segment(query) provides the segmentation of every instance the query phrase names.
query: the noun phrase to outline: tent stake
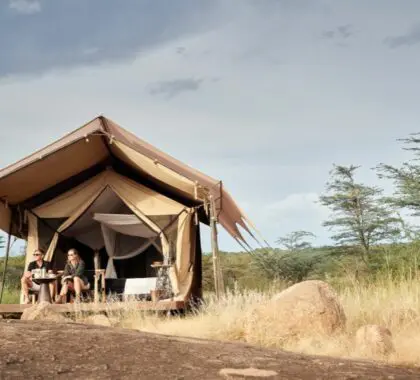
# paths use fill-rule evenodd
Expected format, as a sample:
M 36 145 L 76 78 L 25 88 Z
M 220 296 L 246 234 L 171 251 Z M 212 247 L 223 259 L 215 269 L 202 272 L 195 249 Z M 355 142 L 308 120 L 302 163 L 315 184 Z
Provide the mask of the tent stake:
M 213 265 L 214 281 L 216 296 L 218 299 L 224 293 L 224 289 L 223 278 L 220 266 L 219 253 L 217 227 L 217 218 L 215 210 L 215 205 L 212 196 L 210 196 L 210 216 L 211 238 L 212 253 Z
M 0 299 L 0 304 L 2 303 L 4 288 L 6 276 L 8 261 L 10 251 L 11 241 L 12 217 L 11 216 L 10 220 L 10 224 L 9 227 L 7 243 L 6 248 L 6 253 L 3 271 L 2 278 L 1 286 Z

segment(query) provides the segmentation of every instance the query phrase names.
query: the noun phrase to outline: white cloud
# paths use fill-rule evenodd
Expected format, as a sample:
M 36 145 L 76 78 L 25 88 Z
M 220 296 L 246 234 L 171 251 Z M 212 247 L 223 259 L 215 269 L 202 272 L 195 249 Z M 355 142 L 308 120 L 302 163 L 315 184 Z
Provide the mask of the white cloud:
M 392 52 L 381 42 L 386 34 L 398 34 L 401 25 L 408 22 L 406 16 L 418 14 L 412 10 L 382 8 L 386 21 L 395 21 L 398 26 L 375 18 L 376 9 L 365 4 L 338 6 L 339 11 L 327 12 L 292 8 L 297 2 L 289 2 L 291 9 L 274 12 L 268 8 L 266 14 L 242 2 L 235 2 L 235 17 L 211 32 L 179 39 L 140 53 L 133 60 L 110 65 L 105 63 L 75 70 L 58 70 L 35 78 L 19 77 L 4 79 L 0 82 L 0 139 L 7 142 L 0 151 L 0 167 L 4 166 L 45 145 L 101 113 L 113 119 L 139 136 L 190 165 L 224 181 L 226 187 L 269 241 L 294 230 L 305 229 L 314 232 L 322 243 L 328 241 L 328 232 L 321 226 L 328 214 L 327 210 L 314 202 L 322 191 L 333 163 L 363 165 L 360 178 L 374 185 L 376 178 L 369 168 L 380 162 L 397 163 L 405 153 L 395 140 L 417 130 L 420 113 L 417 103 L 420 92 L 415 80 L 418 70 L 419 50 Z M 203 86 L 167 100 L 149 94 L 150 85 L 157 82 L 176 83 L 183 78 L 204 78 Z M 350 23 L 355 25 L 356 32 L 348 49 L 338 49 L 320 36 L 323 30 L 331 30 Z M 22 10 L 40 11 L 40 3 L 17 0 L 10 3 Z M 235 242 L 223 236 L 222 249 L 238 249 Z M 98 52 L 93 44 L 84 54 L 94 55 Z M 227 7 L 234 7 L 226 2 L 220 2 Z
M 329 209 L 319 203 L 319 195 L 315 193 L 298 193 L 296 194 L 291 194 L 279 201 L 267 205 L 266 208 L 267 217 L 275 223 L 283 231 L 287 233 L 296 230 L 307 230 L 313 232 L 322 238 L 325 234 L 321 223 L 327 219 L 330 213 Z
M 299 193 L 297 194 L 291 194 L 281 200 L 267 205 L 266 209 L 269 215 L 278 214 L 278 213 L 297 214 L 305 213 L 309 212 L 318 216 L 324 215 L 327 209 L 323 206 L 319 204 L 319 195 L 315 193 Z
M 9 4 L 9 8 L 23 14 L 31 14 L 36 13 L 41 11 L 41 5 L 39 1 L 35 0 L 11 0 Z
M 317 235 L 316 244 L 324 244 L 328 243 L 328 231 L 322 226 L 322 222 L 326 220 L 330 214 L 329 209 L 321 205 L 318 201 L 320 195 L 310 192 L 308 193 L 300 193 L 288 194 L 282 199 L 270 202 L 259 201 L 247 202 L 240 202 L 245 211 L 260 230 L 266 240 L 271 244 L 279 237 L 287 234 L 293 231 L 302 230 L 309 231 Z

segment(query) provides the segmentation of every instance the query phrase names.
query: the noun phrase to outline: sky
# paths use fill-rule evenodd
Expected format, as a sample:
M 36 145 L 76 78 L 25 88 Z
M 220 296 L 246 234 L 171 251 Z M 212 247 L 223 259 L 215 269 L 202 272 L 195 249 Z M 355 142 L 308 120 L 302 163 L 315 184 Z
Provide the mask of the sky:
M 220 180 L 273 247 L 278 237 L 295 230 L 308 230 L 317 235 L 316 244 L 328 244 L 331 232 L 321 226 L 330 211 L 317 203 L 334 164 L 361 165 L 357 179 L 392 190 L 390 184 L 378 180 L 372 168 L 381 161 L 397 165 L 409 157 L 397 140 L 418 131 L 420 87 L 418 81 L 420 54 L 420 2 L 416 0 L 368 0 L 364 1 L 314 0 L 134 0 L 118 1 L 92 0 L 0 0 L 0 168 L 5 166 L 48 144 L 98 115 L 103 114 L 152 144 L 205 173 Z M 219 247 L 224 250 L 241 250 L 236 242 L 221 230 Z M 209 249 L 208 228 L 203 228 L 203 249 Z

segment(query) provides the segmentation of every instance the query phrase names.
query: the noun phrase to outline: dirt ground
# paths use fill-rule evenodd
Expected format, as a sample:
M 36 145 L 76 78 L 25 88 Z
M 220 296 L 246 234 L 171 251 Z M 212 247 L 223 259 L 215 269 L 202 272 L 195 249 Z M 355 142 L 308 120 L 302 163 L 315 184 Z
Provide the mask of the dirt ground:
M 384 366 L 368 362 L 308 356 L 256 348 L 249 345 L 155 335 L 135 331 L 72 323 L 60 324 L 53 322 L 41 322 L 14 320 L 0 320 L 0 379 L 174 379 L 237 379 L 242 378 L 289 379 L 344 379 L 420 379 L 420 369 L 413 369 Z

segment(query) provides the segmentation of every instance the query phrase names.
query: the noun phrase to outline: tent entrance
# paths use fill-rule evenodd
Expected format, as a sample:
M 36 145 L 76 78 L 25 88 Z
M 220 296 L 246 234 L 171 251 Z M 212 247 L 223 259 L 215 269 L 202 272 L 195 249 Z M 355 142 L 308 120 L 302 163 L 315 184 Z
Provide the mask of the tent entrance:
M 188 208 L 120 175 L 110 169 L 94 177 L 77 187 L 28 212 L 28 240 L 26 260 L 26 266 L 31 259 L 34 248 L 41 246 L 46 249 L 46 259 L 52 261 L 54 269 L 61 270 L 65 266 L 68 248 L 76 248 L 84 260 L 88 269 L 94 269 L 95 250 L 100 252 L 100 268 L 106 270 L 106 279 L 113 280 L 133 278 L 153 281 L 150 277 L 157 277 L 156 270 L 150 266 L 155 261 L 164 261 L 167 265 L 168 275 L 177 300 L 187 300 L 198 287 L 195 281 L 197 239 L 196 208 Z M 41 228 L 45 223 L 54 221 L 56 227 L 48 229 L 48 235 L 43 232 Z
M 173 215 L 152 217 L 154 224 L 160 227 L 161 231 L 151 228 L 147 222 L 141 219 L 107 186 L 78 219 L 65 230 L 61 232 L 53 257 L 54 267 L 64 266 L 66 258 L 66 251 L 71 247 L 77 248 L 85 262 L 87 269 L 94 269 L 94 251 L 99 251 L 101 268 L 106 270 L 106 278 L 132 278 L 155 277 L 157 272 L 150 265 L 155 261 L 163 261 L 161 238 L 162 230 L 174 217 Z M 176 232 L 176 227 L 172 233 Z

